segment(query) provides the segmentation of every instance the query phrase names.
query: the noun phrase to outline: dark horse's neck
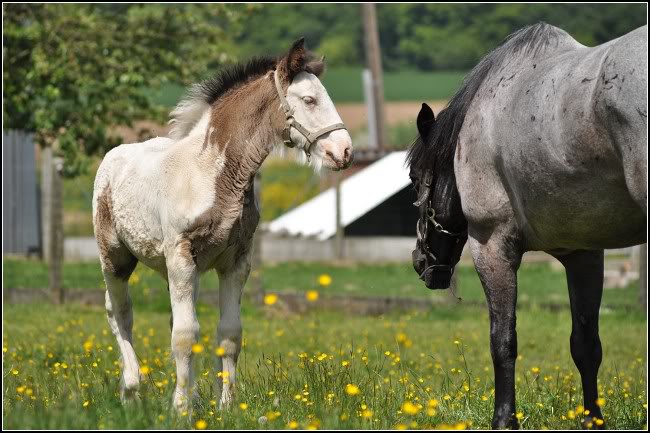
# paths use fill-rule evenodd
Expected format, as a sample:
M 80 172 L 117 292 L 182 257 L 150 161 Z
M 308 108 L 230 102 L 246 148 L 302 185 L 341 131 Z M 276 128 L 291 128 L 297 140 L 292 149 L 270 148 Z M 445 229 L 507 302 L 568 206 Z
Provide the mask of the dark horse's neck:
M 462 211 L 462 204 L 460 195 L 458 190 L 454 171 L 453 158 L 446 163 L 436 164 L 438 166 L 433 168 L 434 174 L 432 181 L 431 202 L 437 215 L 436 219 L 448 230 L 455 232 L 461 232 L 467 229 L 467 221 Z

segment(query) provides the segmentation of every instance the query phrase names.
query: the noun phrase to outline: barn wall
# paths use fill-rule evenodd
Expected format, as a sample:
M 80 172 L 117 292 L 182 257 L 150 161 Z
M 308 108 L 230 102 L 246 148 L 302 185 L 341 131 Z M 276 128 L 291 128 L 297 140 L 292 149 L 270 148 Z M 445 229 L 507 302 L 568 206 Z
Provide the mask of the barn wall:
M 3 130 L 3 156 L 2 161 L 3 175 L 3 254 L 18 254 L 22 255 L 35 254 L 40 251 L 40 232 L 36 178 L 35 155 L 35 148 L 32 135 L 23 131 Z
M 417 199 L 415 192 L 410 185 L 395 194 L 361 217 L 345 228 L 345 236 L 381 236 L 414 237 L 416 233 L 416 225 L 418 217 L 418 210 L 412 205 Z

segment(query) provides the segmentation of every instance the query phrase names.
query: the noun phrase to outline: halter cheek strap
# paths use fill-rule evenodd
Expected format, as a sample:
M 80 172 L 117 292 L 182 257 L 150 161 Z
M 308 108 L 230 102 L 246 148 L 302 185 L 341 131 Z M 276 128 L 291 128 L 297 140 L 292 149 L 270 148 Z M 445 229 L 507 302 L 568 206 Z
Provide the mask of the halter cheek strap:
M 277 71 L 274 71 L 274 81 L 281 105 L 286 117 L 286 122 L 282 134 L 283 141 L 285 145 L 291 148 L 295 147 L 296 145 L 291 139 L 290 133 L 293 126 L 299 133 L 305 137 L 307 144 L 303 149 L 309 160 L 311 153 L 311 148 L 318 138 L 332 131 L 346 128 L 343 123 L 336 123 L 314 132 L 311 132 L 299 123 L 293 116 L 294 111 L 288 104 L 278 77 Z

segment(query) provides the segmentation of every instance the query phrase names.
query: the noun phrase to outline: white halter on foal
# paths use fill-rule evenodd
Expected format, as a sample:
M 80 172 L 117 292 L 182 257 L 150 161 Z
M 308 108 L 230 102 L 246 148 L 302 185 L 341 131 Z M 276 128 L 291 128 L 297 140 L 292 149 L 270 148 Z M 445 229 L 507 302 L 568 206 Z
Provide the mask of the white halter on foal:
M 292 142 L 290 135 L 291 126 L 293 127 L 304 136 L 307 141 L 307 146 L 303 148 L 308 160 L 310 159 L 310 151 L 313 144 L 318 138 L 325 134 L 335 130 L 346 129 L 345 125 L 342 123 L 337 123 L 321 129 L 315 132 L 311 132 L 301 125 L 293 116 L 294 111 L 288 104 L 278 77 L 277 71 L 274 71 L 274 78 L 275 84 L 281 103 L 284 112 L 286 117 L 286 124 L 282 134 L 283 141 L 285 145 L 291 148 L 295 147 L 297 145 Z

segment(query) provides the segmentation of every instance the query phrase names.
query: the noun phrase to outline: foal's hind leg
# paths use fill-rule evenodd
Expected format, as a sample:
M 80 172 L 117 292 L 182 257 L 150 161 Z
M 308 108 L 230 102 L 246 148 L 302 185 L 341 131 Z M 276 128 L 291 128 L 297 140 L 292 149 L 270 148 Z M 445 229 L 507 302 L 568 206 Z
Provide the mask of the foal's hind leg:
M 583 391 L 585 412 L 589 411 L 582 424 L 586 427 L 592 422 L 592 427 L 597 427 L 593 418 L 603 419 L 601 411 L 596 402 L 598 398 L 597 379 L 598 370 L 602 360 L 602 349 L 599 337 L 599 312 L 603 290 L 604 252 L 600 251 L 577 251 L 564 256 L 555 256 L 564 266 L 566 270 L 572 316 L 572 330 L 570 339 L 571 353 L 574 361 L 581 375 Z
M 226 272 L 219 272 L 220 286 L 219 290 L 220 318 L 217 330 L 217 342 L 221 351 L 217 359 L 217 368 L 222 374 L 217 380 L 217 388 L 220 395 L 220 406 L 224 408 L 229 406 L 233 400 L 236 389 L 236 366 L 242 343 L 242 328 L 240 316 L 240 306 L 242 291 L 250 272 L 250 256 L 246 255 L 231 269 Z
M 516 245 L 503 236 L 494 234 L 487 242 L 483 243 L 470 237 L 470 244 L 476 268 L 483 286 L 489 308 L 490 326 L 490 346 L 493 362 L 495 382 L 495 405 L 491 428 L 506 428 L 517 429 L 519 425 L 515 415 L 515 364 L 517 356 L 516 313 L 517 283 L 517 270 L 521 260 L 521 256 Z
M 102 269 L 106 286 L 105 305 L 109 324 L 118 344 L 123 364 L 123 373 L 121 385 L 121 397 L 123 401 L 134 397 L 139 386 L 140 377 L 138 361 L 132 343 L 132 333 L 133 319 L 132 304 L 128 289 L 128 280 L 137 263 L 137 259 L 123 246 L 111 250 L 108 254 L 101 257 Z

